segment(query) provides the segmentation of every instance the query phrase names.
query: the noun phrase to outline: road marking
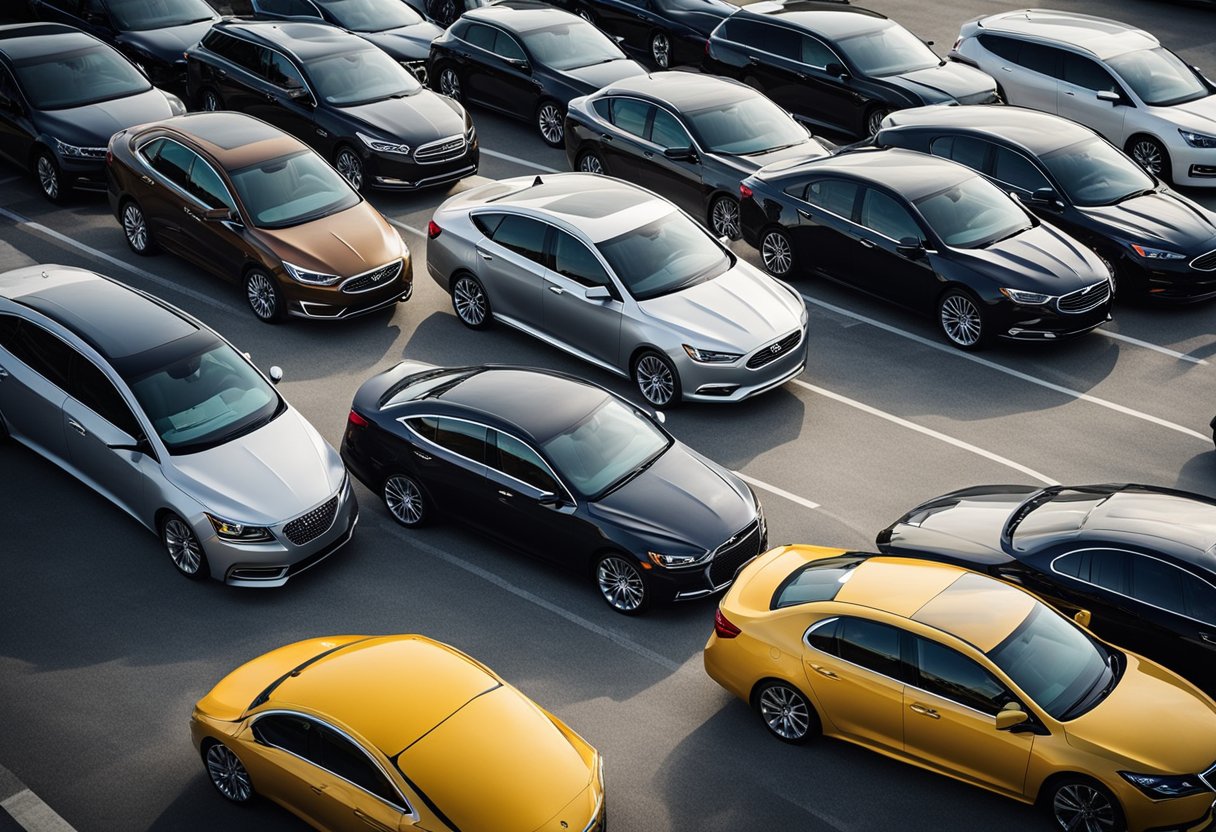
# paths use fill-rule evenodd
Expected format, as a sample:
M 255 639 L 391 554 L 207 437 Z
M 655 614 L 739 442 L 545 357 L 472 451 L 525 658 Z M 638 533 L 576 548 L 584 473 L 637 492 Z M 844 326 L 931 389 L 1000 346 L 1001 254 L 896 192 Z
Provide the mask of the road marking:
M 1030 383 L 1154 424 L 1197 438 L 1207 444 L 1211 441 L 1209 436 L 1173 422 L 1079 391 L 1038 378 L 1006 366 L 907 331 L 802 293 L 802 297 L 809 303 L 884 330 L 953 356 L 970 361 Z
M 739 471 L 733 471 L 734 474 L 753 486 L 770 492 L 809 509 L 814 510 L 820 508 L 820 504 L 808 500 L 785 490 L 749 476 Z
M 423 230 L 386 216 L 384 217 L 392 224 L 402 229 L 412 233 L 418 236 L 425 236 L 426 232 Z
M 511 155 L 488 149 L 482 148 L 480 151 L 481 154 L 508 161 L 524 166 L 529 167 L 546 172 L 555 173 L 563 172 L 558 169 L 539 164 L 532 161 Z
M 1207 361 L 1194 356 L 1176 351 L 1163 346 L 1131 337 L 1117 332 L 1100 328 L 1094 331 L 1110 338 L 1126 342 L 1170 356 L 1177 359 L 1190 362 L 1199 365 L 1208 365 Z
M 1058 482 L 1035 470 L 1004 457 L 927 427 L 917 424 L 858 401 L 798 379 L 793 379 L 792 383 L 818 394 L 842 403 L 909 429 L 937 439 L 946 443 L 1019 471 L 1048 485 L 1058 485 Z
M 14 182 L 24 177 L 18 176 L 11 176 L 0 179 L 0 185 L 5 185 Z
M 48 227 L 1 207 L 0 215 L 9 218 L 19 227 L 24 227 L 56 240 L 68 246 L 91 255 L 108 263 L 123 269 L 157 285 L 178 292 L 198 301 L 225 311 L 231 311 L 236 307 L 218 300 L 207 294 L 182 286 L 104 252 L 82 243 Z
M 15 776 L 4 767 L 0 765 L 0 807 L 27 832 L 75 832 L 74 828 L 69 824 L 48 805 L 19 781 Z

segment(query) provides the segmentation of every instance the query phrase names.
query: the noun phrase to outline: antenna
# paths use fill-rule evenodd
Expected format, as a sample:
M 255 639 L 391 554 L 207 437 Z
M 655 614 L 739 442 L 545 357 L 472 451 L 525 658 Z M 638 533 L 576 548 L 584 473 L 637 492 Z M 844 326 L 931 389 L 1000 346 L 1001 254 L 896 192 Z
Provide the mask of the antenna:
M 533 187 L 544 184 L 540 175 L 537 175 L 534 180 L 532 184 Z

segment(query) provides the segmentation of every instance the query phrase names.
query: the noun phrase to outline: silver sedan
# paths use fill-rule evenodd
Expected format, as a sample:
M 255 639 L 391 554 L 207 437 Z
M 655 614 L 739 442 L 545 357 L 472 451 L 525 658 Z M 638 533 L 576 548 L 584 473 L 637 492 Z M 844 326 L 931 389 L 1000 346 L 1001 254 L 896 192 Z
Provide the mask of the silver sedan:
M 574 173 L 503 180 L 460 193 L 437 208 L 428 230 L 427 262 L 430 275 L 451 295 L 457 316 L 469 327 L 480 330 L 496 319 L 621 376 L 630 377 L 648 403 L 659 408 L 681 400 L 738 401 L 776 387 L 799 374 L 805 368 L 807 310 L 798 292 L 745 263 L 679 208 L 648 190 L 609 177 Z

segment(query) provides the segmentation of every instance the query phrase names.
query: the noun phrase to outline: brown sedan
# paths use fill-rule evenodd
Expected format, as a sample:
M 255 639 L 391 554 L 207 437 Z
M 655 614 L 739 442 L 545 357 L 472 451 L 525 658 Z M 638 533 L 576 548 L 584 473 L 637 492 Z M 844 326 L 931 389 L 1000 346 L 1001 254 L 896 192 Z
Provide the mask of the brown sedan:
M 132 250 L 144 256 L 160 248 L 174 252 L 227 279 L 242 282 L 250 308 L 260 320 L 273 324 L 288 315 L 338 320 L 408 300 L 412 290 L 412 266 L 408 250 L 397 231 L 322 158 L 298 140 L 257 119 L 237 112 L 190 114 L 117 132 L 111 139 L 106 162 L 109 202 Z

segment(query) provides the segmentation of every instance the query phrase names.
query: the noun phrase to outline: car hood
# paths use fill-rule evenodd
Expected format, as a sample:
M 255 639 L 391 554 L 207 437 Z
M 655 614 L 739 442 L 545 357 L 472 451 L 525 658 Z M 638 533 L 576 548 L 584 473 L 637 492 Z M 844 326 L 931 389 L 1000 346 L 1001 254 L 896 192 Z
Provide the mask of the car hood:
M 340 109 L 342 113 L 365 124 L 376 136 L 409 144 L 413 148 L 432 141 L 463 134 L 466 128 L 463 108 L 453 100 L 424 88 L 417 93 L 398 99 L 389 99 Z
M 1035 491 L 1033 486 L 979 486 L 935 498 L 913 509 L 878 536 L 878 547 L 885 553 L 906 554 L 920 552 L 932 552 L 952 559 L 971 562 L 1000 563 L 1011 559 L 1002 549 L 1000 538 L 1003 528 L 1011 513 Z
M 825 156 L 830 153 L 817 139 L 809 138 L 806 142 L 772 151 L 742 155 L 718 153 L 711 154 L 716 158 L 738 170 L 742 176 L 749 175 L 768 165 L 780 162 L 796 162 Z
M 1147 110 L 1172 125 L 1186 129 L 1204 132 L 1210 135 L 1216 135 L 1216 93 L 1190 102 L 1168 106 L 1149 106 Z
M 970 265 L 1000 286 L 1059 295 L 1074 291 L 1108 278 L 1108 273 L 1098 256 L 1074 239 L 1047 223 L 1041 222 L 1036 226 L 1011 238 L 980 249 L 953 249 L 957 259 Z
M 691 545 L 694 549 L 713 550 L 756 517 L 755 503 L 747 486 L 732 474 L 676 441 L 672 447 L 644 471 L 594 504 L 593 509 L 596 513 L 647 537 L 656 538 L 655 545 L 660 546 L 666 541 Z
M 647 70 L 634 60 L 628 59 L 620 59 L 609 62 L 590 65 L 563 71 L 564 75 L 585 87 L 588 94 L 623 79 L 646 74 Z
M 979 69 L 953 61 L 948 61 L 940 65 L 891 76 L 885 76 L 881 80 L 921 97 L 927 104 L 944 103 L 948 101 L 956 101 L 962 104 L 986 103 L 995 93 L 996 85 L 992 77 Z
M 1190 257 L 1216 248 L 1216 214 L 1170 190 L 1162 190 L 1129 199 L 1114 205 L 1077 208 L 1085 214 L 1100 223 L 1113 234 L 1130 242 L 1173 249 Z
M 639 307 L 645 315 L 663 322 L 688 339 L 690 345 L 703 349 L 747 353 L 801 327 L 805 304 L 784 285 L 758 272 L 748 264 L 739 261 L 719 277 L 676 292 L 639 302 Z
M 232 441 L 198 453 L 172 457 L 172 465 L 166 468 L 173 483 L 198 501 L 205 509 L 231 521 L 253 525 L 271 526 L 293 518 L 320 504 L 337 492 L 345 475 L 343 463 L 336 452 L 294 408 L 287 406 L 284 412 L 262 428 Z
M 220 18 L 195 23 L 158 29 L 122 32 L 115 37 L 115 42 L 120 46 L 129 47 L 148 54 L 166 63 L 171 64 L 182 60 L 184 51 L 198 44 L 202 38 Z
M 412 25 L 375 33 L 356 33 L 387 52 L 398 60 L 422 60 L 428 58 L 431 41 L 443 33 L 442 28 L 426 20 Z
M 301 268 L 347 277 L 357 275 L 404 256 L 406 250 L 399 234 L 368 202 L 364 201 L 348 209 L 320 219 L 283 229 L 258 229 L 277 256 Z
M 70 144 L 91 147 L 106 147 L 113 134 L 130 127 L 172 117 L 174 113 L 164 93 L 155 87 L 145 92 L 75 108 L 37 112 L 35 119 L 40 131 Z

